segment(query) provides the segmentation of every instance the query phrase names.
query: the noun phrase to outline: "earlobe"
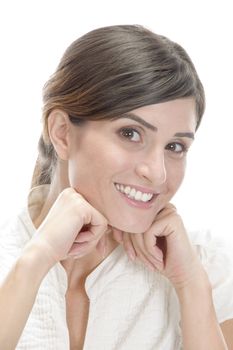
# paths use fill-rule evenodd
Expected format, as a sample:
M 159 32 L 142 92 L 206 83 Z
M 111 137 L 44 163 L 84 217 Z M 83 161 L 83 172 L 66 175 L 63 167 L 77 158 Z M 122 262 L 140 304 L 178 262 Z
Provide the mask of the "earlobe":
M 48 131 L 51 142 L 53 145 L 59 158 L 63 160 L 67 160 L 69 152 L 68 153 L 69 145 L 68 138 L 70 125 L 68 115 L 63 111 L 59 109 L 54 109 L 50 114 L 48 118 Z

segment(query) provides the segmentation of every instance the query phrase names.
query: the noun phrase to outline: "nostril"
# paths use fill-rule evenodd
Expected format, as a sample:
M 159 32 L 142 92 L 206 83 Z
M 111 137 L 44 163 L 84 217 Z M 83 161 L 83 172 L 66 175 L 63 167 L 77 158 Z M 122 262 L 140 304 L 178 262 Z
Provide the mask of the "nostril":
M 164 163 L 165 162 L 152 162 L 144 163 L 146 162 L 142 163 L 138 163 L 136 167 L 136 171 L 137 175 L 144 179 L 145 179 L 154 186 L 156 187 L 166 182 L 167 175 L 166 173 L 166 169 Z

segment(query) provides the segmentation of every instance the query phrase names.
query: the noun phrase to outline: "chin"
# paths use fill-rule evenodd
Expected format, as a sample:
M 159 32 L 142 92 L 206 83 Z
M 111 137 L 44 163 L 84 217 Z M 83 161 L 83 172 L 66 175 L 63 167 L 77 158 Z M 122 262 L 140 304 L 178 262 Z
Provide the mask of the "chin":
M 110 225 L 118 230 L 130 233 L 143 233 L 147 231 L 150 227 L 152 223 L 152 221 L 144 222 L 140 222 L 137 220 L 133 220 L 135 221 L 131 223 L 123 222 L 116 222 L 112 221 Z

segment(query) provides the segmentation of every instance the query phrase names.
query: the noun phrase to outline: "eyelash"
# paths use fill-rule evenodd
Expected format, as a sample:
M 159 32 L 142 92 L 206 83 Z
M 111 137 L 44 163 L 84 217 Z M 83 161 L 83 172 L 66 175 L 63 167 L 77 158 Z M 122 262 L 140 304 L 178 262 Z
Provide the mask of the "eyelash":
M 128 128 L 124 128 L 120 129 L 119 133 L 122 137 L 127 139 L 132 142 L 138 143 L 141 139 L 141 135 L 139 131 L 134 128 L 126 127 Z M 187 153 L 188 149 L 188 147 L 184 144 L 180 142 L 171 142 L 164 148 L 167 150 L 179 155 L 185 153 Z M 139 140 L 135 141 L 136 140 L 131 140 L 133 139 L 132 134 L 135 134 L 135 132 L 138 136 Z M 180 151 L 174 151 L 174 149 L 177 145 L 182 148 L 181 149 Z M 131 133 L 131 137 L 130 135 Z M 173 146 L 173 150 L 172 148 Z

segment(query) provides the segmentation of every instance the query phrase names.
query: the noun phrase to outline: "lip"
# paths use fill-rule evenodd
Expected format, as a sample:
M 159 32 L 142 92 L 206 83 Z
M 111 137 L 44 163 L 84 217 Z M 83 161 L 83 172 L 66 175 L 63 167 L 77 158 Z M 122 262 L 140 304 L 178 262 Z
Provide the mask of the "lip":
M 115 189 L 117 192 L 121 197 L 121 198 L 125 200 L 127 204 L 136 208 L 145 209 L 150 209 L 153 205 L 154 201 L 155 201 L 159 194 L 159 193 L 147 188 L 139 186 L 127 185 L 120 183 L 118 183 L 119 185 L 128 186 L 144 193 L 149 193 L 153 194 L 153 196 L 151 200 L 147 202 L 139 201 L 133 200 L 135 199 L 130 198 L 125 194 L 117 190 L 115 186 L 117 184 L 115 183 L 114 185 Z

